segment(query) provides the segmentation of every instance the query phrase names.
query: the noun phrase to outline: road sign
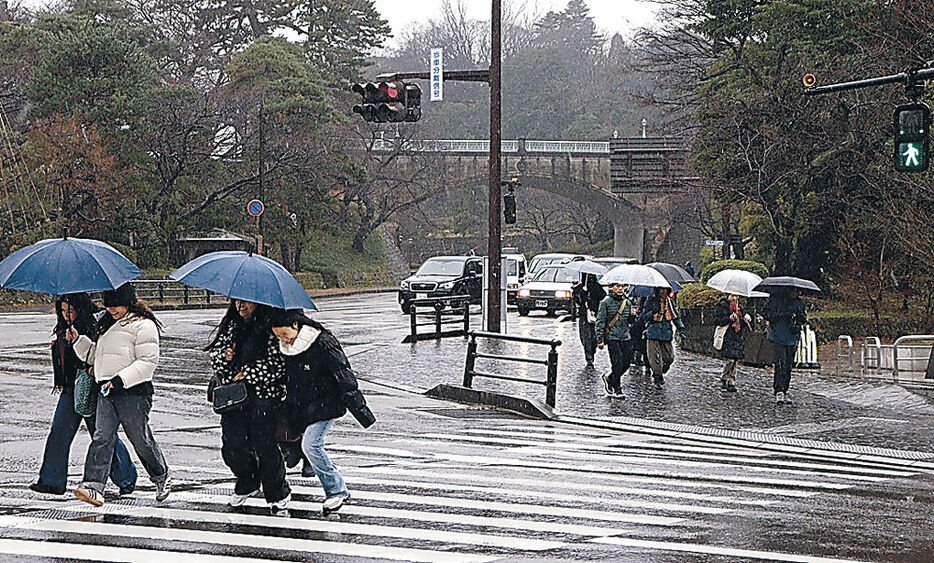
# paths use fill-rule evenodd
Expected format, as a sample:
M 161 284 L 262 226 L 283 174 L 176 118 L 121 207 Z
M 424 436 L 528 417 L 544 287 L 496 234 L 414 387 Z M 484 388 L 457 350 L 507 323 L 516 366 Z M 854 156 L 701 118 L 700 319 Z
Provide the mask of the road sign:
M 248 203 L 247 208 L 248 213 L 252 216 L 257 217 L 261 215 L 264 211 L 264 205 L 261 201 L 257 199 L 253 199 Z
M 724 246 L 724 241 L 722 240 L 705 240 L 705 246 Z
M 443 101 L 443 49 L 439 48 L 435 48 L 430 50 L 430 74 L 431 80 L 430 89 L 430 101 Z

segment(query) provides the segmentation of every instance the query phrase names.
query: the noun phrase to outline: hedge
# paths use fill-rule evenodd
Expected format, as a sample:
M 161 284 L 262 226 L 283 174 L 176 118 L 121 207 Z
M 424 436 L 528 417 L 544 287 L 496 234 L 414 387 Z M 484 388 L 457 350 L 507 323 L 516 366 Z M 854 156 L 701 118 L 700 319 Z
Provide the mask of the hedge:
M 715 289 L 710 288 L 703 284 L 694 282 L 684 285 L 682 291 L 678 292 L 677 297 L 677 305 L 679 309 L 690 309 L 710 307 L 714 307 L 725 294 Z
M 705 283 L 714 275 L 719 272 L 728 269 L 735 269 L 748 271 L 765 278 L 769 276 L 769 272 L 766 266 L 758 262 L 746 260 L 720 260 L 711 263 L 704 267 L 700 276 L 700 282 Z

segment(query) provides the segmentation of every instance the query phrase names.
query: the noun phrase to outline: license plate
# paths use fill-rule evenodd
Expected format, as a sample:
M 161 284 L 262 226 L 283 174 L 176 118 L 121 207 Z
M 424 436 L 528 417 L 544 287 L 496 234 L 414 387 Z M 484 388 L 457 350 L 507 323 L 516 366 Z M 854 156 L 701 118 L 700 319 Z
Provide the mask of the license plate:
M 536 300 L 535 303 L 535 307 L 539 307 L 546 308 L 548 307 L 548 302 L 545 300 Z
M 423 299 L 428 298 L 428 293 L 415 293 L 415 299 Z

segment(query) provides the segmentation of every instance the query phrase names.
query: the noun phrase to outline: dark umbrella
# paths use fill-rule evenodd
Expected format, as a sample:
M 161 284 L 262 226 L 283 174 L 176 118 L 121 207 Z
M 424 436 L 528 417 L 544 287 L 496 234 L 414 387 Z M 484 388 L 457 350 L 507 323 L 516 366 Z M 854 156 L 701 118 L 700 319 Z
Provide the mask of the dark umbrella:
M 0 286 L 9 289 L 39 292 L 53 295 L 114 289 L 143 274 L 141 270 L 110 245 L 96 240 L 65 237 L 61 239 L 46 239 L 18 250 L 0 262 Z
M 629 287 L 629 293 L 630 297 L 650 297 L 655 295 L 655 287 L 637 285 Z M 684 288 L 677 282 L 670 282 L 671 286 L 671 291 L 675 293 L 680 291 Z
M 777 290 L 781 290 L 796 289 L 808 291 L 820 292 L 819 287 L 811 281 L 791 276 L 777 276 L 775 277 L 768 277 L 752 289 L 759 291 L 763 291 L 767 293 L 771 293 Z
M 189 262 L 170 274 L 171 278 L 188 285 L 205 289 L 236 299 L 263 304 L 284 309 L 317 309 L 305 290 L 284 267 L 269 258 L 241 251 L 220 251 L 203 255 Z
M 669 282 L 677 282 L 681 284 L 697 281 L 690 274 L 681 267 L 674 264 L 657 262 L 653 262 L 646 265 L 657 270 L 664 275 Z

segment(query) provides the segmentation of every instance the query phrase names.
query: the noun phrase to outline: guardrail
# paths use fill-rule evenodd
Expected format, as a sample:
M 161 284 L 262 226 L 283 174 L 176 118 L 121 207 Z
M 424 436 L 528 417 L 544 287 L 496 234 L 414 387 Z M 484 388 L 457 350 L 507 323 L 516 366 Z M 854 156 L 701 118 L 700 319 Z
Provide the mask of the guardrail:
M 168 302 L 188 304 L 203 303 L 201 304 L 223 303 L 227 300 L 225 296 L 202 289 L 191 287 L 173 280 L 134 280 L 130 282 L 136 291 L 137 297 L 151 303 L 164 303 Z
M 893 371 L 894 382 L 899 383 L 900 362 L 912 361 L 912 365 L 919 363 L 919 359 L 927 366 L 930 360 L 931 354 L 931 347 L 904 346 L 908 342 L 915 342 L 924 341 L 934 343 L 934 335 L 911 335 L 898 338 L 894 344 Z M 910 352 L 910 356 L 902 357 L 899 352 Z M 915 351 L 925 352 L 920 356 L 914 354 Z M 914 372 L 919 371 L 923 372 L 927 370 L 907 370 Z
M 848 361 L 848 371 L 852 373 L 854 369 L 853 362 L 853 341 L 851 337 L 847 335 L 839 335 L 836 344 L 836 353 L 835 374 L 840 376 L 840 360 L 845 357 Z M 842 345 L 845 344 L 847 348 L 845 354 L 842 350 Z
M 373 150 L 377 152 L 388 152 L 396 150 L 412 152 L 489 153 L 489 140 L 410 140 L 402 141 L 400 148 L 399 141 L 392 139 L 376 139 L 373 145 Z M 501 153 L 519 153 L 523 152 L 544 154 L 548 153 L 577 154 L 610 154 L 610 143 L 599 141 L 557 141 L 535 140 L 501 140 Z
M 551 407 L 555 406 L 557 380 L 557 368 L 558 356 L 557 347 L 561 345 L 561 340 L 555 339 L 544 339 L 478 331 L 468 331 L 469 339 L 466 358 L 463 385 L 467 388 L 471 388 L 474 377 L 483 377 L 546 386 L 546 404 Z M 477 338 L 551 346 L 546 360 L 482 353 L 477 351 Z M 546 377 L 544 381 L 477 371 L 475 366 L 477 358 L 501 361 L 527 363 L 546 366 Z
M 410 334 L 403 339 L 402 343 L 410 343 L 422 340 L 437 339 L 456 336 L 466 336 L 470 328 L 469 310 L 470 306 L 470 297 L 466 295 L 415 299 L 411 301 L 409 310 L 410 320 Z M 462 329 L 442 331 L 442 325 L 462 324 Z M 433 326 L 435 331 L 428 333 L 418 333 L 418 327 Z M 418 322 L 419 318 L 432 318 L 429 322 Z M 419 312 L 419 308 L 423 309 L 430 308 L 429 312 Z

